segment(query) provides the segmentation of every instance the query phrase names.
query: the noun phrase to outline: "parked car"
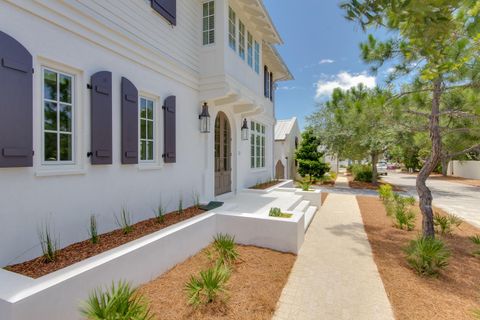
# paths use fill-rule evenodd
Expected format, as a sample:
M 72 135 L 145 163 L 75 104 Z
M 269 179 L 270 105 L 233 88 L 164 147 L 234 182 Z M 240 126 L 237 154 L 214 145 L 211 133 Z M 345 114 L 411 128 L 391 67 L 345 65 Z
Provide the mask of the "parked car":
M 385 175 L 385 177 L 388 173 L 387 168 L 387 163 L 383 161 L 381 161 L 377 163 L 376 168 L 377 166 L 377 171 L 378 175 Z

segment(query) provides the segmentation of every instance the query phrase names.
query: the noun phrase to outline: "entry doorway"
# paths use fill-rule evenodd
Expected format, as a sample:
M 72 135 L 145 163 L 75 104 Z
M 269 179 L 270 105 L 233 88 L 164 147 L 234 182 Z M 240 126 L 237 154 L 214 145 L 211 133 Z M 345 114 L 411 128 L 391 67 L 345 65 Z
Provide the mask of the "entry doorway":
M 215 139 L 215 196 L 230 192 L 231 192 L 231 160 L 232 156 L 231 149 L 231 128 L 227 117 L 224 112 L 219 112 L 215 121 L 215 133 L 214 131 Z

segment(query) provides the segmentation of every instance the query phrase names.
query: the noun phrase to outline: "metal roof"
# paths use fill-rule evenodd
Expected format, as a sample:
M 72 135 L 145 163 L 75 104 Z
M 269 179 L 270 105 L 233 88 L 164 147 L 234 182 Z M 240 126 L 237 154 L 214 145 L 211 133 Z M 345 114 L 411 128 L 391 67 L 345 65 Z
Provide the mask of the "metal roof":
M 298 118 L 294 117 L 293 118 L 285 120 L 277 120 L 275 127 L 274 134 L 274 139 L 277 140 L 285 140 L 287 135 L 290 134 Z

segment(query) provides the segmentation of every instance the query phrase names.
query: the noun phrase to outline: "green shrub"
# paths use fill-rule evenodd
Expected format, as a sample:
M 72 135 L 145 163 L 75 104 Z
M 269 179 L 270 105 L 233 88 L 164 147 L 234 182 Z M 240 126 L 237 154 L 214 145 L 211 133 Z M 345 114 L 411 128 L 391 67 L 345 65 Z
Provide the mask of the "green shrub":
M 97 224 L 95 215 L 92 214 L 90 217 L 90 224 L 89 231 L 90 239 L 93 244 L 97 244 L 99 242 L 99 238 L 97 228 Z
M 416 217 L 415 213 L 411 210 L 408 210 L 404 211 L 397 211 L 395 215 L 395 227 L 399 228 L 400 229 L 405 229 L 409 231 L 413 230 L 415 226 L 415 221 Z
M 330 171 L 329 174 L 330 180 L 334 181 L 336 180 L 338 175 L 337 174 L 336 172 L 332 171 Z
M 309 191 L 311 186 L 311 182 L 308 181 L 308 180 L 304 180 L 300 183 L 302 191 Z
M 460 226 L 462 222 L 460 218 L 455 215 L 450 214 L 446 216 L 441 215 L 437 213 L 434 216 L 434 225 L 437 233 L 439 233 L 443 236 L 452 234 L 453 229 Z
M 231 236 L 227 234 L 217 234 L 214 238 L 213 246 L 219 257 L 219 261 L 224 264 L 227 263 L 229 264 L 234 262 L 238 259 L 239 255 L 236 249 L 235 237 Z
M 372 182 L 373 177 L 373 173 L 371 167 L 368 165 L 353 165 L 352 168 L 352 173 L 355 181 L 364 182 Z
M 164 204 L 163 206 L 162 201 L 160 201 L 159 204 L 156 209 L 153 210 L 155 218 L 157 222 L 158 223 L 163 224 L 164 222 L 166 210 Z
M 133 227 L 131 221 L 131 214 L 126 208 L 122 208 L 121 210 L 120 217 L 119 217 L 115 215 L 115 219 L 117 224 L 122 230 L 124 234 L 127 234 L 132 232 L 133 231 Z
M 387 184 L 384 184 L 380 186 L 378 190 L 379 194 L 379 197 L 384 203 L 390 201 L 393 197 L 393 189 L 391 185 Z
M 118 319 L 141 320 L 149 320 L 153 319 L 153 316 L 146 301 L 143 297 L 136 293 L 136 290 L 132 289 L 128 283 L 123 282 L 119 282 L 117 287 L 114 283 L 107 291 L 96 290 L 90 295 L 84 306 L 81 310 L 81 312 L 88 320 L 114 320 Z
M 472 253 L 475 255 L 480 256 L 480 235 L 474 235 L 476 236 L 471 236 L 470 239 L 476 246 L 478 248 Z
M 282 213 L 280 208 L 272 207 L 274 208 L 271 208 L 269 212 L 269 216 L 274 217 L 280 217 Z
M 215 301 L 221 294 L 225 294 L 227 292 L 226 287 L 226 283 L 230 277 L 230 269 L 225 265 L 218 262 L 215 266 L 204 271 L 201 271 L 199 277 L 191 276 L 190 280 L 185 285 L 185 290 L 187 294 L 188 303 L 194 306 L 204 305 Z
M 48 223 L 45 223 L 40 230 L 39 233 L 40 242 L 44 260 L 48 263 L 56 261 L 57 257 L 58 249 L 58 241 L 53 234 L 50 227 Z
M 419 236 L 416 240 L 411 240 L 409 246 L 405 249 L 408 264 L 419 274 L 429 276 L 438 274 L 438 272 L 448 266 L 448 260 L 450 256 L 450 252 L 441 240 L 430 237 Z

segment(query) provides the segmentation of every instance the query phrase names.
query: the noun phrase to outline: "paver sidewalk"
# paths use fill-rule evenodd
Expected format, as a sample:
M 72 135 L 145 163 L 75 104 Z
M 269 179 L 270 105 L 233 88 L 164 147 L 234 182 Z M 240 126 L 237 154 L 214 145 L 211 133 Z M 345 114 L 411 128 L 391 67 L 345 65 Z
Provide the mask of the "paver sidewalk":
M 280 320 L 308 319 L 323 320 L 330 320 L 353 319 L 357 320 L 394 319 L 392 310 L 375 263 L 372 256 L 371 248 L 364 230 L 359 208 L 354 195 L 330 194 L 324 204 L 316 215 L 306 235 L 305 240 L 289 278 L 287 284 L 283 290 L 273 319 Z

